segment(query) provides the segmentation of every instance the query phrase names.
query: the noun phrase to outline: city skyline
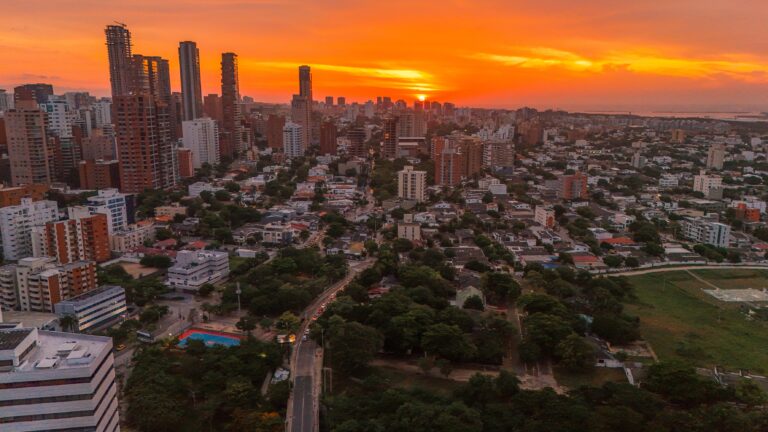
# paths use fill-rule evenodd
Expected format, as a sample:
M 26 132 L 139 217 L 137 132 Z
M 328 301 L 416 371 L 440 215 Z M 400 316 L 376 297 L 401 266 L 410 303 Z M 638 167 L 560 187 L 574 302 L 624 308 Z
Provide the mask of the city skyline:
M 579 12 L 563 0 L 548 0 L 531 5 L 487 1 L 480 4 L 464 2 L 410 4 L 404 9 L 398 0 L 381 6 L 366 2 L 337 1 L 320 5 L 292 1 L 196 2 L 133 3 L 129 6 L 108 2 L 47 5 L 43 14 L 34 2 L 8 6 L 5 14 L 15 25 L 0 31 L 0 53 L 15 61 L 0 72 L 0 87 L 8 88 L 28 82 L 51 82 L 58 92 L 84 90 L 103 97 L 110 94 L 107 63 L 103 43 L 103 24 L 115 20 L 127 23 L 141 52 L 170 59 L 172 90 L 181 91 L 177 48 L 180 41 L 191 40 L 198 43 L 203 94 L 220 92 L 219 61 L 222 52 L 238 52 L 241 93 L 258 101 L 288 103 L 295 90 L 296 66 L 309 64 L 314 74 L 316 101 L 329 94 L 363 102 L 381 95 L 410 101 L 422 94 L 433 100 L 449 100 L 462 105 L 496 107 L 536 106 L 541 108 L 642 110 L 646 108 L 721 109 L 759 109 L 768 91 L 766 44 L 760 22 L 768 7 L 755 1 L 743 8 L 731 8 L 720 0 L 703 5 L 686 0 L 672 4 L 643 5 L 599 0 L 580 6 Z

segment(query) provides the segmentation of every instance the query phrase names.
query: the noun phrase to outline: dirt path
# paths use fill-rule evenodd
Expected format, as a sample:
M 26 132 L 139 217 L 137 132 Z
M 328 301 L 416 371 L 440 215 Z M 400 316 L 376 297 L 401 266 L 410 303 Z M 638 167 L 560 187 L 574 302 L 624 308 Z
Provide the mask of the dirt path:
M 686 270 L 687 273 L 697 280 L 717 290 L 720 290 L 721 288 L 708 281 L 697 275 L 689 270 Z

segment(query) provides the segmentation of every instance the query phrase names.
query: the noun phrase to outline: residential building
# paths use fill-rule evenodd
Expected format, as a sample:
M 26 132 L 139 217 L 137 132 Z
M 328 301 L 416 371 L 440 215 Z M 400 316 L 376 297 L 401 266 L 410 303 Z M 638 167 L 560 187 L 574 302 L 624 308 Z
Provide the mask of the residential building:
M 127 312 L 125 289 L 120 286 L 103 286 L 91 291 L 54 304 L 55 313 L 60 317 L 73 316 L 76 320 L 78 332 L 85 332 L 99 329 L 121 319 Z
M 183 113 L 183 119 L 187 121 L 197 119 L 203 116 L 203 108 L 200 71 L 199 49 L 194 41 L 182 41 L 179 45 L 179 58 L 182 95 Z
M 426 201 L 426 171 L 413 170 L 413 166 L 405 166 L 402 170 L 398 172 L 398 197 L 402 198 L 415 200 L 418 202 L 422 202 Z
M 146 242 L 155 240 L 155 230 L 154 223 L 148 220 L 144 220 L 121 230 L 115 232 L 109 236 L 111 250 L 121 253 L 130 252 L 141 246 Z
M 267 119 L 266 126 L 266 138 L 268 147 L 275 151 L 282 151 L 284 147 L 283 140 L 283 131 L 286 121 L 285 117 L 274 114 L 270 114 Z
M 347 152 L 348 155 L 354 157 L 359 157 L 364 158 L 366 155 L 366 148 L 365 144 L 366 136 L 365 129 L 358 127 L 351 127 L 347 132 L 347 137 L 348 141 Z
M 725 224 L 706 220 L 698 218 L 697 219 L 689 218 L 682 221 L 681 226 L 683 237 L 698 243 L 708 244 L 719 247 L 728 247 L 730 239 L 730 226 Z
M 217 165 L 220 160 L 220 150 L 219 131 L 217 122 L 211 118 L 206 117 L 182 122 L 182 144 L 184 148 L 189 149 L 192 153 L 192 164 L 195 169 L 201 168 L 202 164 L 207 163 L 213 166 Z
M 211 118 L 215 120 L 221 125 L 223 121 L 223 112 L 222 99 L 219 95 L 215 94 L 209 94 L 204 97 L 203 102 L 203 107 L 204 115 Z
M 35 201 L 43 200 L 46 194 L 50 189 L 48 185 L 44 184 L 28 184 L 23 186 L 0 188 L 0 208 L 10 206 L 15 206 L 20 204 L 23 197 L 28 197 Z
M 60 265 L 78 261 L 87 261 L 104 262 L 111 258 L 109 244 L 107 216 L 101 213 L 91 214 L 86 207 L 69 207 L 69 220 L 49 222 L 42 226 L 35 226 L 32 230 L 33 257 L 54 257 Z
M 3 302 L 2 306 L 9 309 L 40 312 L 52 312 L 55 304 L 60 301 L 95 289 L 97 285 L 96 264 L 91 261 L 79 261 L 66 264 L 57 264 L 55 258 L 47 257 L 29 257 L 19 260 L 17 264 L 11 264 L 2 267 L 0 279 L 0 298 Z
M 120 431 L 116 378 L 114 366 L 112 339 L 108 337 L 44 331 L 33 328 L 0 328 L 0 401 L 0 417 L 3 431 L 11 432 L 32 431 Z
M 88 159 L 79 161 L 78 169 L 80 186 L 81 188 L 94 190 L 105 189 L 120 189 L 120 166 L 117 160 Z
M 435 184 L 441 186 L 454 186 L 460 183 L 465 176 L 465 162 L 460 147 L 454 142 L 443 137 L 438 137 L 433 139 L 434 143 L 434 153 L 433 157 L 435 164 Z
M 534 220 L 539 224 L 545 227 L 550 228 L 554 227 L 555 223 L 555 212 L 553 208 L 544 206 L 536 206 L 534 214 Z
M 192 251 L 184 250 L 178 252 L 176 259 L 176 263 L 168 269 L 168 277 L 167 284 L 174 289 L 191 292 L 196 292 L 203 284 L 214 284 L 223 280 L 229 275 L 229 258 L 227 253 L 222 251 Z
M 665 175 L 660 176 L 658 186 L 665 189 L 678 187 L 679 183 L 679 179 L 677 176 L 670 174 L 665 174 Z
M 307 147 L 311 144 L 311 129 L 312 125 L 311 116 L 311 103 L 305 96 L 299 95 L 293 95 L 291 103 L 291 123 L 301 126 L 302 135 L 301 139 L 302 145 L 302 154 Z
M 125 25 L 119 24 L 117 25 L 108 25 L 105 30 L 107 44 L 110 73 L 111 93 L 113 97 L 117 96 L 128 95 L 132 88 L 132 54 L 131 50 L 132 46 L 130 32 Z
M 577 171 L 575 174 L 569 175 L 561 175 L 558 179 L 558 197 L 565 200 L 588 199 L 588 193 L 587 188 L 588 180 L 587 176 Z
M 398 131 L 398 116 L 390 116 L 384 118 L 383 126 L 382 147 L 381 152 L 383 158 L 393 158 L 397 157 Z
M 36 102 L 28 100 L 17 101 L 15 108 L 4 113 L 4 121 L 12 185 L 17 186 L 28 184 L 51 184 L 55 179 L 55 153 L 54 142 L 46 131 L 46 115 L 38 106 Z
M 303 131 L 303 126 L 297 123 L 291 122 L 286 123 L 283 129 L 283 143 L 285 156 L 288 158 L 303 156 L 305 147 L 304 140 L 306 135 Z
M 397 224 L 397 234 L 398 238 L 406 239 L 412 241 L 421 241 L 421 228 L 420 224 L 413 222 L 413 214 L 405 214 L 403 221 Z
M 320 131 L 320 154 L 323 155 L 329 154 L 334 156 L 337 152 L 337 128 L 335 122 L 331 120 L 322 123 Z
M 177 148 L 177 154 L 179 177 L 182 178 L 188 178 L 194 176 L 195 171 L 194 166 L 193 157 L 193 153 L 190 149 L 186 148 Z
M 99 190 L 97 195 L 88 198 L 87 203 L 88 210 L 93 214 L 100 213 L 107 215 L 107 222 L 108 232 L 110 235 L 127 227 L 130 218 L 127 207 L 126 194 L 121 193 L 116 189 Z
M 284 224 L 275 222 L 271 222 L 259 227 L 256 233 L 261 235 L 262 242 L 269 244 L 290 244 L 293 239 L 293 229 L 290 224 Z
M 706 165 L 707 169 L 713 169 L 722 170 L 724 162 L 725 152 L 725 145 L 722 143 L 716 143 L 711 145 L 709 149 L 708 149 Z
M 37 104 L 43 104 L 47 102 L 50 96 L 54 94 L 53 86 L 51 84 L 39 83 L 32 84 L 26 84 L 18 86 L 14 88 L 14 102 L 17 103 L 20 101 L 33 101 Z
M 708 175 L 703 171 L 698 175 L 694 176 L 694 185 L 693 189 L 694 191 L 703 193 L 705 197 L 709 197 L 711 189 L 722 188 L 722 177 L 715 175 Z
M 485 142 L 484 165 L 495 170 L 509 169 L 514 167 L 515 157 L 515 148 L 514 144 L 511 140 L 507 141 L 494 141 Z
M 14 261 L 33 255 L 32 240 L 32 227 L 40 226 L 58 219 L 58 208 L 56 202 L 46 200 L 33 202 L 31 198 L 26 197 L 21 199 L 21 205 L 0 208 L 0 236 L 2 240 L 3 256 L 5 260 Z

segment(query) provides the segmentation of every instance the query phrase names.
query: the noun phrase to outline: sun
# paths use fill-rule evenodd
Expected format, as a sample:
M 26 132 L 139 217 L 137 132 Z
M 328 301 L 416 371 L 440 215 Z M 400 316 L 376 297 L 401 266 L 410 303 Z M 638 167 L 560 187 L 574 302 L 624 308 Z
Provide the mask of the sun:
M 417 95 L 418 100 L 423 102 L 424 101 L 426 100 L 426 95 L 422 94 L 418 94 L 420 95 Z

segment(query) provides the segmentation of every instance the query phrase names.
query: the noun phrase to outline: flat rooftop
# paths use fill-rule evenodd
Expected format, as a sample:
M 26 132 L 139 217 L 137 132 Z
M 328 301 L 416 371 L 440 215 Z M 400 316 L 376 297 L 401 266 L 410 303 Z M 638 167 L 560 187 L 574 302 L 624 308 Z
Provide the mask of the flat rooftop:
M 43 372 L 53 370 L 73 369 L 89 367 L 109 346 L 110 338 L 97 336 L 57 332 L 38 331 L 39 338 L 37 347 L 31 351 L 25 362 L 13 371 L 17 373 L 28 373 Z

